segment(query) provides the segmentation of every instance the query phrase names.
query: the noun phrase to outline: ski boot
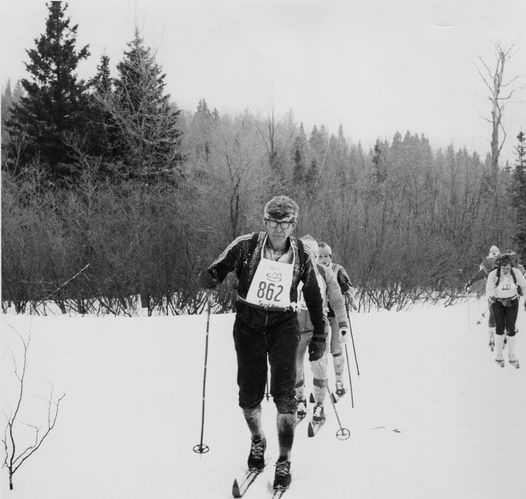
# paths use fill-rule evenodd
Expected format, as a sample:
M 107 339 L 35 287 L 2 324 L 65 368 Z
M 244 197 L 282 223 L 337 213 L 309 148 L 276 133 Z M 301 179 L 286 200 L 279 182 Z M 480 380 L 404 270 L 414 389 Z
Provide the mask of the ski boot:
M 343 382 L 338 381 L 337 383 L 336 381 L 336 388 L 335 392 L 338 397 L 339 398 L 340 398 L 345 395 L 346 392 Z
M 519 367 L 520 369 L 520 364 L 518 359 L 514 356 L 510 356 L 509 359 L 509 364 L 513 366 L 518 369 Z
M 313 413 L 313 423 L 320 423 L 324 422 L 326 418 L 324 412 L 324 408 L 322 404 L 321 403 L 317 403 L 314 408 Z
M 299 400 L 298 401 L 297 408 L 297 412 L 296 412 L 298 419 L 302 419 L 306 416 L 307 412 L 307 404 L 306 399 L 301 399 Z
M 249 455 L 247 462 L 248 467 L 250 471 L 262 471 L 265 466 L 264 455 L 266 448 L 266 440 L 264 436 L 257 437 L 252 437 L 251 443 L 251 447 Z
M 504 367 L 505 363 L 504 364 L 504 359 L 502 358 L 495 358 L 495 362 L 501 366 L 499 367 Z
M 275 476 L 273 486 L 274 489 L 283 490 L 289 488 L 291 480 L 290 465 L 291 463 L 284 457 L 280 457 L 276 463 Z

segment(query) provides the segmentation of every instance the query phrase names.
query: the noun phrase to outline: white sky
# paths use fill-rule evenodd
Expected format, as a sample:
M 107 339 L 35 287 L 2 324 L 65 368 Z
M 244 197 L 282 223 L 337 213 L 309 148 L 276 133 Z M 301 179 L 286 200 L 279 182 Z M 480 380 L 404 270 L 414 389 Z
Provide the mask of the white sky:
M 78 70 L 83 77 L 92 76 L 103 52 L 110 56 L 113 70 L 138 25 L 148 45 L 157 50 L 157 60 L 167 75 L 167 85 L 173 99 L 182 109 L 194 111 L 201 97 L 221 112 L 234 112 L 246 109 L 266 115 L 274 108 L 278 116 L 292 110 L 297 121 L 303 121 L 308 132 L 316 124 L 324 124 L 335 134 L 340 123 L 347 137 L 368 147 L 379 137 L 390 140 L 396 131 L 426 134 L 434 146 L 446 147 L 449 143 L 485 154 L 489 151 L 490 128 L 483 118 L 489 116 L 488 94 L 475 68 L 479 55 L 493 66 L 493 43 L 515 44 L 515 54 L 505 73 L 507 80 L 518 74 L 526 75 L 526 0 L 402 0 L 395 2 L 384 0 L 226 0 L 92 0 L 83 2 L 70 2 L 69 15 L 78 25 L 78 45 L 89 43 L 92 55 Z M 44 2 L 35 0 L 2 0 L 0 14 L 1 84 L 24 76 L 25 49 L 33 47 L 33 40 L 44 31 L 47 12 Z M 513 162 L 516 133 L 526 128 L 526 89 L 506 105 L 505 125 L 509 133 L 503 156 Z

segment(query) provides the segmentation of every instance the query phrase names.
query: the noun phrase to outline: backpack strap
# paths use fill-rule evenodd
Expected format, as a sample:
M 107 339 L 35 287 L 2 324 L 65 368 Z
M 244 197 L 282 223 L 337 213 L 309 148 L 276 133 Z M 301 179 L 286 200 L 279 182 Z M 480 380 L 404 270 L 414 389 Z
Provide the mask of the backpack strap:
M 500 281 L 500 272 L 501 268 L 499 266 L 497 269 L 497 277 L 495 283 L 496 288 L 499 285 Z M 514 267 L 513 266 L 510 270 L 514 284 L 517 285 L 517 278 L 514 271 Z
M 298 246 L 298 252 L 300 264 L 300 273 L 303 273 L 305 269 L 306 259 L 306 254 L 304 244 L 302 240 L 298 238 L 297 240 Z M 312 263 L 315 264 L 315 262 Z

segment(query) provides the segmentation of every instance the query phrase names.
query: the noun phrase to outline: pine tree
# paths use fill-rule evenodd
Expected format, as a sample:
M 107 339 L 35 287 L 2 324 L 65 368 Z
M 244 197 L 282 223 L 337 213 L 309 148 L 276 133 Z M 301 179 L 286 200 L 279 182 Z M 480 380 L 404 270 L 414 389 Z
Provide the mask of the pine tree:
M 90 88 L 89 139 L 90 143 L 89 150 L 91 155 L 101 158 L 104 164 L 109 163 L 117 163 L 121 158 L 117 150 L 119 146 L 119 128 L 117 123 L 111 110 L 113 105 L 113 81 L 111 77 L 110 66 L 110 58 L 106 55 L 102 55 L 98 66 L 96 75 L 91 79 L 89 84 Z
M 523 262 L 526 261 L 526 135 L 522 131 L 517 135 L 518 144 L 516 148 L 517 157 L 514 170 L 512 176 L 511 195 L 512 193 L 512 203 L 516 213 L 516 231 L 513 237 L 517 252 L 521 257 Z
M 118 123 L 121 140 L 121 151 L 131 176 L 148 176 L 161 174 L 170 174 L 176 172 L 181 161 L 180 146 L 181 132 L 177 122 L 180 112 L 169 103 L 169 94 L 165 94 L 165 77 L 150 48 L 146 46 L 137 29 L 134 38 L 129 44 L 123 59 L 117 66 L 118 76 L 115 80 L 115 98 L 114 117 Z
M 72 151 L 64 141 L 67 134 L 82 136 L 85 126 L 85 114 L 87 103 L 85 94 L 86 86 L 85 82 L 77 77 L 76 71 L 78 63 L 89 56 L 88 45 L 76 50 L 77 25 L 71 25 L 70 18 L 65 16 L 68 5 L 56 0 L 47 5 L 49 11 L 45 33 L 35 40 L 35 48 L 26 50 L 30 61 L 24 65 L 31 78 L 22 80 L 22 85 L 25 91 L 19 102 L 12 107 L 12 114 L 6 125 L 11 139 L 15 135 L 19 144 L 23 137 L 24 148 L 20 157 L 23 164 L 38 156 L 41 162 L 46 165 L 52 178 L 61 178 L 72 174 L 67 164 L 73 160 Z M 15 169 L 21 165 L 14 164 Z

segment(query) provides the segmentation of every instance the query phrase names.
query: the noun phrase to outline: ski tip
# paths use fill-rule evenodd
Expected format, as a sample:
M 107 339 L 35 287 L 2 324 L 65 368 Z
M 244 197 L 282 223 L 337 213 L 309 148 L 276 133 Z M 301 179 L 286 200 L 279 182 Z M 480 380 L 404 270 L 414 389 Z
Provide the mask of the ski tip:
M 310 403 L 315 403 L 315 399 L 313 394 L 311 392 L 309 399 Z
M 239 498 L 242 497 L 240 493 L 239 485 L 236 478 L 234 480 L 232 488 L 232 493 L 233 497 Z
M 314 429 L 312 424 L 313 423 L 309 422 L 308 427 L 308 435 L 309 437 L 313 437 L 315 433 L 314 434 Z

